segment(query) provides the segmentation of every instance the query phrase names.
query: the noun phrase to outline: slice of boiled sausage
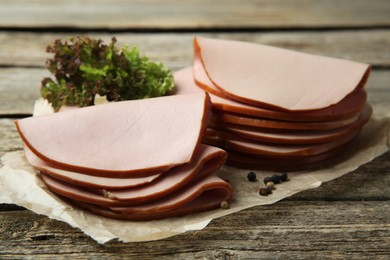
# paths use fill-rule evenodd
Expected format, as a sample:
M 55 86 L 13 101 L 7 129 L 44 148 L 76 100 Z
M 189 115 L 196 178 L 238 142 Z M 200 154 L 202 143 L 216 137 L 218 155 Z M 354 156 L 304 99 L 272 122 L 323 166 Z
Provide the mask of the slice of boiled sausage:
M 281 158 L 283 159 L 271 158 L 265 157 L 261 155 L 254 155 L 233 151 L 228 151 L 228 156 L 227 165 L 229 165 L 245 169 L 256 170 L 283 171 L 296 171 L 316 169 L 330 165 L 338 162 L 338 158 L 342 151 L 342 147 L 338 147 L 327 152 L 316 155 L 302 157 L 300 158 Z
M 170 217 L 176 217 L 219 208 L 222 201 L 230 201 L 232 194 L 232 187 L 226 182 L 215 176 L 211 176 L 195 184 L 182 193 L 174 194 L 161 201 L 139 207 L 115 207 L 101 207 L 91 204 L 77 201 L 73 201 L 77 206 L 88 210 L 96 214 L 115 219 L 130 220 L 147 220 L 160 219 Z
M 208 126 L 212 129 L 215 129 L 229 134 L 238 138 L 242 138 L 256 142 L 287 144 L 310 144 L 330 142 L 338 140 L 350 134 L 367 123 L 372 113 L 372 109 L 370 105 L 366 105 L 364 109 L 357 120 L 353 123 L 351 125 L 333 130 L 325 131 L 310 131 L 288 132 L 267 132 L 260 128 L 246 128 L 239 125 L 214 125 Z
M 142 177 L 159 173 L 178 165 L 190 162 L 209 119 L 209 113 L 211 104 L 208 95 L 204 93 L 198 93 L 189 95 L 180 95 L 139 100 L 118 102 L 66 111 L 49 115 L 27 118 L 16 121 L 17 129 L 24 142 L 32 152 L 42 160 L 66 170 L 100 176 L 113 177 L 123 176 Z
M 306 111 L 291 111 L 287 112 L 268 109 L 248 105 L 231 99 L 220 93 L 222 92 L 216 93 L 218 91 L 214 85 L 207 87 L 206 84 L 214 84 L 208 79 L 201 64 L 197 66 L 194 60 L 194 67 L 187 67 L 174 73 L 175 85 L 175 93 L 179 95 L 183 94 L 194 93 L 205 91 L 209 93 L 213 107 L 215 110 L 247 116 L 266 118 L 290 121 L 331 121 L 350 117 L 357 114 L 364 106 L 366 102 L 367 96 L 366 92 L 362 89 L 357 90 L 350 94 L 338 103 L 323 109 Z
M 44 181 L 50 190 L 69 199 L 77 204 L 84 205 L 92 205 L 102 207 L 117 212 L 121 213 L 124 219 L 139 220 L 145 220 L 162 218 L 167 217 L 176 217 L 184 214 L 182 212 L 188 214 L 216 208 L 220 205 L 221 201 L 230 201 L 232 194 L 232 189 L 231 185 L 218 177 L 214 176 L 209 176 L 191 184 L 184 189 L 180 190 L 158 200 L 136 206 L 134 206 L 130 203 L 107 198 L 82 190 L 76 193 L 80 197 L 75 197 L 74 194 L 69 195 L 67 192 L 75 190 L 70 185 L 65 184 L 46 175 L 42 175 Z M 86 208 L 93 212 L 97 213 L 89 207 Z M 163 212 L 169 212 L 168 216 Z
M 25 154 L 28 161 L 34 168 L 43 173 L 52 177 L 68 183 L 89 188 L 116 189 L 131 188 L 141 186 L 150 183 L 158 178 L 163 174 L 157 174 L 144 177 L 132 178 L 115 178 L 96 176 L 79 173 L 60 169 L 54 167 L 48 163 L 42 160 L 38 157 L 25 145 Z
M 65 182 L 60 179 L 56 179 L 56 176 L 51 173 L 43 172 L 43 179 L 50 189 L 63 196 L 73 199 L 104 206 L 117 205 L 115 204 L 137 205 L 156 200 L 168 195 L 192 182 L 206 177 L 216 172 L 224 163 L 226 159 L 226 152 L 218 148 L 201 144 L 192 162 L 190 163 L 178 166 L 166 172 L 160 177 L 154 181 L 142 186 L 119 189 L 109 189 L 109 187 L 102 189 L 88 189 L 71 182 Z M 86 181 L 92 182 L 86 174 Z
M 338 140 L 321 144 L 303 145 L 292 145 L 270 144 L 258 142 L 254 142 L 242 139 L 240 140 L 215 130 L 208 129 L 203 139 L 203 142 L 212 145 L 218 146 L 224 149 L 256 155 L 263 155 L 264 157 L 275 158 L 280 158 L 303 157 L 310 156 L 326 152 L 341 146 L 349 141 L 359 133 L 360 129 L 354 130 L 350 135 L 342 137 Z
M 349 118 L 341 119 L 333 121 L 315 122 L 292 122 L 275 120 L 258 118 L 249 117 L 232 114 L 222 112 L 220 113 L 216 113 L 212 123 L 217 124 L 219 122 L 252 127 L 271 129 L 290 130 L 330 130 L 348 126 L 356 122 L 359 117 L 359 113 Z
M 338 103 L 349 94 L 364 86 L 369 74 L 370 68 L 368 64 L 309 54 L 263 45 L 243 42 L 203 38 L 198 36 L 194 41 L 194 52 L 199 55 L 209 78 L 224 95 L 247 104 L 274 109 L 294 111 L 301 111 L 321 109 Z

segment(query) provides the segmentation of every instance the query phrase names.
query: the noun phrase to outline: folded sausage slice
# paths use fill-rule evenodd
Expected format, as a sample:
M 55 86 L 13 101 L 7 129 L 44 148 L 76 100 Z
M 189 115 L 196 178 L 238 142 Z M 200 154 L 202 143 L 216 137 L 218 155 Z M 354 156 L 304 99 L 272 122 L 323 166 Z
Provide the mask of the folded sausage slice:
M 113 177 L 123 176 L 142 177 L 159 173 L 178 165 L 190 162 L 209 119 L 209 113 L 211 104 L 207 93 L 199 93 L 188 95 L 180 95 L 139 100 L 118 102 L 66 111 L 49 115 L 27 118 L 16 121 L 17 129 L 24 142 L 32 152 L 42 160 L 66 170 L 100 176 Z
M 114 211 L 121 212 L 129 214 L 139 214 L 151 212 L 155 211 L 157 212 L 161 212 L 165 211 L 182 206 L 189 201 L 194 199 L 200 195 L 206 190 L 222 188 L 226 194 L 224 200 L 229 201 L 231 193 L 229 184 L 216 176 L 209 176 L 196 182 L 177 193 L 175 193 L 160 200 L 150 203 L 129 207 L 110 207 Z M 218 201 L 221 202 L 221 200 Z
M 54 167 L 50 164 L 42 160 L 38 157 L 25 145 L 25 154 L 28 161 L 33 167 L 39 171 L 44 174 L 65 182 L 89 188 L 116 189 L 131 188 L 144 185 L 150 183 L 158 178 L 163 174 L 157 174 L 144 177 L 132 178 L 116 178 L 104 177 L 89 175 L 81 173 L 64 170 Z
M 205 70 L 210 79 L 220 91 L 230 98 L 247 104 L 279 110 L 300 111 L 321 109 L 330 106 L 339 102 L 355 90 L 363 87 L 368 77 L 370 69 L 368 64 L 308 54 L 264 45 L 243 42 L 195 37 L 194 42 L 194 50 L 200 57 Z
M 203 178 L 208 175 L 215 173 L 226 161 L 226 152 L 219 148 L 201 144 L 192 162 L 184 165 L 178 166 L 163 174 L 163 176 L 150 184 L 138 188 L 130 189 L 115 190 L 109 191 L 109 196 L 118 200 L 130 202 L 135 204 L 139 204 L 145 201 L 148 201 L 163 197 L 172 192 L 194 181 L 194 180 Z
M 232 188 L 228 183 L 216 176 L 210 176 L 194 184 L 181 193 L 176 193 L 162 200 L 140 206 L 128 207 L 100 207 L 89 203 L 85 203 L 77 201 L 72 201 L 78 206 L 88 210 L 96 214 L 111 218 L 127 220 L 147 220 L 160 219 L 170 217 L 177 217 L 185 215 L 218 208 L 222 201 L 230 202 L 232 195 Z
M 268 109 L 248 105 L 231 99 L 223 95 L 223 93 L 219 91 L 209 79 L 201 63 L 197 63 L 194 59 L 194 66 L 185 68 L 174 73 L 175 83 L 175 90 L 178 95 L 182 94 L 195 93 L 205 91 L 209 93 L 212 103 L 213 109 L 220 111 L 242 115 L 290 121 L 329 121 L 339 119 L 347 118 L 357 114 L 364 106 L 366 102 L 367 96 L 366 92 L 362 89 L 357 90 L 350 94 L 338 103 L 323 109 L 306 111 L 293 111 L 287 112 Z
M 330 130 L 348 126 L 356 122 L 359 117 L 359 113 L 349 118 L 341 119 L 333 121 L 315 122 L 292 122 L 250 117 L 243 116 L 221 112 L 222 113 L 216 113 L 212 121 L 214 124 L 218 124 L 218 122 L 227 123 L 237 125 L 269 129 L 290 130 Z
M 59 196 L 64 196 L 80 207 L 90 210 L 94 213 L 113 218 L 133 220 L 147 220 L 164 218 L 169 217 L 175 217 L 207 210 L 218 208 L 222 201 L 230 202 L 232 195 L 232 188 L 230 184 L 216 176 L 209 176 L 188 185 L 184 188 L 158 200 L 140 205 L 132 206 L 127 203 L 101 197 L 92 193 L 88 197 L 92 200 L 86 200 L 73 197 L 61 192 Z M 61 187 L 62 183 L 50 177 L 43 175 L 43 179 L 50 189 Z M 67 187 L 63 190 L 68 191 Z
M 350 135 L 342 137 L 338 140 L 321 144 L 303 145 L 292 145 L 274 144 L 270 144 L 259 142 L 255 142 L 237 138 L 215 130 L 208 129 L 203 139 L 203 142 L 212 145 L 218 146 L 224 149 L 256 155 L 261 155 L 272 158 L 281 158 L 302 157 L 320 154 L 331 150 L 341 146 L 349 141 L 359 133 L 360 129 L 354 130 Z
M 370 105 L 366 105 L 364 109 L 357 120 L 353 123 L 351 125 L 333 130 L 325 131 L 313 131 L 273 132 L 265 131 L 260 128 L 247 128 L 237 125 L 212 125 L 208 127 L 237 137 L 242 138 L 256 142 L 274 143 L 285 144 L 310 144 L 330 142 L 335 141 L 350 134 L 367 123 L 372 113 L 372 109 Z
M 52 191 L 66 197 L 76 200 L 82 201 L 99 205 L 106 206 L 121 204 L 130 205 L 138 205 L 161 198 L 199 179 L 201 179 L 216 172 L 225 162 L 226 158 L 226 152 L 218 148 L 201 144 L 195 155 L 194 160 L 190 163 L 178 166 L 164 173 L 162 176 L 146 185 L 121 189 L 111 189 L 107 187 L 103 189 L 87 189 L 72 182 L 67 182 L 60 179 L 54 179 L 57 177 L 51 173 L 43 172 L 43 180 Z
M 210 80 L 204 68 L 199 52 L 195 52 L 194 54 L 193 61 L 192 74 L 194 75 L 189 75 L 186 77 L 193 77 L 193 82 L 199 87 L 205 91 L 223 99 L 230 99 L 229 97 L 224 94 L 221 90 L 216 87 L 214 83 Z
M 66 198 L 72 199 L 78 201 L 96 204 L 96 205 L 100 205 L 107 206 L 107 205 L 114 206 L 124 206 L 128 204 L 125 202 L 112 199 L 105 195 L 105 190 L 100 190 L 100 192 L 96 190 L 91 190 L 81 186 L 70 184 L 66 182 L 54 178 L 49 175 L 45 174 L 42 171 L 41 178 L 42 180 L 50 191 Z
M 336 157 L 340 155 L 343 147 L 338 147 L 338 148 L 316 155 L 307 156 L 298 158 L 281 158 L 283 159 L 265 157 L 261 155 L 254 155 L 240 152 L 232 151 L 228 151 L 228 157 L 227 164 L 233 166 L 245 169 L 256 170 L 283 171 L 297 171 L 306 170 L 317 169 L 321 167 L 325 167 L 338 161 Z

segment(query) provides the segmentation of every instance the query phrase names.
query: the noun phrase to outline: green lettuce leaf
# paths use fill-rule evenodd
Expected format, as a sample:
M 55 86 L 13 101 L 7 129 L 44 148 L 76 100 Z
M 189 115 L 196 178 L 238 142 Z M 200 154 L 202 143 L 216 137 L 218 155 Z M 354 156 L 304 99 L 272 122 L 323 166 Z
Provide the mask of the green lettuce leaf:
M 46 64 L 49 71 L 53 74 L 54 78 L 43 78 L 41 86 L 41 93 L 42 97 L 48 100 L 56 111 L 63 105 L 89 106 L 94 104 L 94 99 L 95 95 L 105 96 L 110 101 L 117 101 L 148 98 L 162 96 L 170 93 L 174 86 L 173 76 L 169 69 L 162 64 L 150 61 L 148 57 L 140 55 L 138 48 L 130 48 L 126 46 L 119 48 L 115 46 L 117 40 L 113 37 L 109 45 L 105 45 L 102 41 L 84 36 L 82 37 L 75 37 L 67 41 L 56 40 L 47 47 L 47 52 L 54 54 L 53 58 L 47 60 Z

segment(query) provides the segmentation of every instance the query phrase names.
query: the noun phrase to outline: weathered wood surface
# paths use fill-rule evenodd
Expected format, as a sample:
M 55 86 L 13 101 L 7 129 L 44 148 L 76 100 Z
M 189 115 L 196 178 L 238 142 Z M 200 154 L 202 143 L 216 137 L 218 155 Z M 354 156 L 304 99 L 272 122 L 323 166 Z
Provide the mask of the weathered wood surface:
M 192 43 L 194 35 L 209 37 L 232 39 L 271 45 L 310 53 L 354 60 L 371 64 L 377 67 L 390 67 L 390 30 L 380 29 L 376 30 L 358 30 L 313 32 L 293 32 L 223 33 L 206 33 L 196 32 L 175 34 L 167 33 L 152 34 L 148 33 L 88 33 L 93 37 L 100 38 L 107 42 L 114 36 L 118 38 L 118 45 L 125 44 L 139 46 L 142 52 L 154 60 L 161 61 L 169 67 L 175 69 L 191 64 L 193 50 Z M 46 33 L 0 32 L 0 66 L 24 66 L 45 67 L 45 58 L 49 57 L 45 50 L 47 45 L 57 38 L 65 39 L 78 34 L 72 33 Z
M 390 86 L 390 77 L 387 69 L 390 65 L 390 30 L 357 30 L 359 31 L 333 32 L 317 32 L 249 33 L 202 33 L 203 36 L 237 39 L 253 42 L 267 44 L 329 56 L 351 59 L 372 64 L 376 68 L 382 69 L 373 72 L 367 86 L 370 100 L 376 109 L 376 113 L 383 114 L 388 110 L 382 106 L 388 103 L 385 93 Z M 48 56 L 45 52 L 45 46 L 57 38 L 66 38 L 75 34 L 57 34 L 49 33 L 39 34 L 29 33 L 1 32 L 0 37 L 0 65 L 7 67 L 0 70 L 0 115 L 30 114 L 34 100 L 39 97 L 39 88 L 41 79 L 50 74 L 43 68 L 45 60 Z M 116 35 L 120 43 L 133 44 L 141 47 L 142 51 L 153 59 L 162 62 L 174 70 L 190 65 L 192 57 L 192 45 L 193 33 L 173 34 L 134 34 L 125 33 Z M 92 34 L 92 36 L 102 38 L 107 41 L 115 34 Z
M 14 124 L 14 119 L 0 119 L 0 157 L 4 155 L 4 153 L 11 151 L 19 150 L 22 149 L 22 142 L 16 130 L 16 128 Z M 2 166 L 2 163 L 0 159 L 0 166 Z
M 136 0 L 62 1 L 36 0 L 7 0 L 0 3 L 0 127 L 0 156 L 6 152 L 21 149 L 22 144 L 13 124 L 13 119 L 31 114 L 34 100 L 39 97 L 40 79 L 50 74 L 43 68 L 46 57 L 45 46 L 55 39 L 84 33 L 107 40 L 116 35 L 120 44 L 138 45 L 143 53 L 175 70 L 190 65 L 192 57 L 192 40 L 195 35 L 233 39 L 273 45 L 307 52 L 355 60 L 372 64 L 374 69 L 367 86 L 370 103 L 374 105 L 375 115 L 382 116 L 390 112 L 390 2 L 386 0 L 330 0 L 326 1 L 286 0 L 271 1 L 201 0 L 179 1 Z M 144 259 L 200 258 L 213 259 L 271 259 L 313 259 L 322 258 L 390 259 L 390 185 L 390 151 L 375 160 L 344 176 L 322 185 L 318 188 L 299 193 L 276 204 L 249 209 L 215 220 L 203 230 L 190 232 L 158 241 L 125 244 L 115 241 L 100 246 L 80 231 L 68 225 L 11 205 L 0 204 L 0 259 L 30 258 L 57 259 L 65 258 Z
M 238 1 L 234 0 L 192 0 L 188 1 L 170 0 L 165 1 L 151 0 L 146 1 L 142 0 L 101 0 L 97 1 L 89 0 L 81 2 L 76 0 L 61 1 L 41 0 L 36 1 L 18 0 L 7 0 L 1 2 L 0 15 L 0 28 L 53 28 L 58 27 L 62 28 L 115 29 L 206 29 L 222 28 L 227 29 L 252 28 L 327 28 L 389 26 L 390 22 L 388 18 L 390 11 L 390 6 L 388 0 L 375 0 L 368 2 L 364 0 L 330 0 L 326 1 L 286 0 L 271 1 L 261 0 Z
M 270 206 L 253 208 L 219 219 L 214 220 L 205 230 L 190 232 L 159 241 L 124 244 L 110 241 L 107 245 L 98 245 L 79 231 L 65 224 L 29 212 L 21 211 L 7 212 L 0 214 L 0 258 L 4 259 L 28 256 L 51 259 L 55 259 L 71 257 L 98 259 L 119 259 L 135 257 L 145 259 L 197 258 L 218 259 L 303 259 L 314 259 L 357 258 L 362 259 L 386 257 L 390 250 L 389 224 L 390 218 L 389 214 L 390 204 L 385 201 L 363 201 L 358 203 L 347 201 L 323 202 L 299 201 L 285 201 Z

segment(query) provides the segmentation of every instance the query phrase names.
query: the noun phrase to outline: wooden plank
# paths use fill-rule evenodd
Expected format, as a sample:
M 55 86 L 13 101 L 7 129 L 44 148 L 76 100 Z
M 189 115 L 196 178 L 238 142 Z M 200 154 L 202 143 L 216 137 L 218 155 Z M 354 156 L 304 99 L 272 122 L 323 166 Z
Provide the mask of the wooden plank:
M 232 0 L 221 0 L 217 1 L 205 0 L 195 0 L 185 1 L 173 0 L 161 1 L 151 0 L 147 1 L 141 0 L 101 0 L 97 1 L 87 0 L 81 4 L 76 0 L 61 1 L 39 0 L 35 1 L 21 0 L 8 0 L 3 2 L 0 11 L 0 27 L 11 28 L 44 28 L 48 27 L 100 29 L 195 29 L 234 28 L 326 28 L 390 26 L 390 21 L 388 17 L 390 6 L 387 0 L 378 0 L 370 1 L 368 5 L 366 0 L 330 0 L 326 1 L 284 0 L 273 1 L 259 0 L 251 0 L 243 2 Z
M 358 201 L 363 200 L 390 200 L 390 186 L 387 184 L 390 183 L 390 174 L 387 174 L 390 167 L 390 151 L 368 164 L 361 167 L 355 171 L 335 180 L 324 184 L 319 188 L 300 193 L 293 196 L 288 200 L 354 200 Z M 22 142 L 17 132 L 12 119 L 0 119 L 0 157 L 7 152 L 22 149 Z M 0 161 L 0 167 L 2 166 L 1 159 Z
M 203 230 L 190 232 L 173 237 L 157 241 L 138 243 L 130 243 L 110 242 L 105 246 L 99 245 L 78 230 L 67 225 L 27 211 L 0 212 L 0 258 L 19 258 L 23 256 L 53 258 L 91 258 L 142 257 L 142 259 L 152 259 L 158 256 L 159 259 L 185 258 L 232 259 L 254 258 L 259 259 L 279 258 L 286 259 L 295 258 L 314 259 L 325 257 L 336 258 L 372 258 L 389 256 L 390 250 L 390 218 L 389 214 L 390 206 L 388 202 L 373 201 L 351 202 L 297 202 L 285 201 L 269 206 L 253 208 L 215 220 Z
M 4 155 L 4 153 L 11 151 L 20 150 L 22 149 L 22 142 L 16 130 L 13 119 L 0 119 L 0 157 Z M 2 163 L 0 159 L 0 168 L 2 165 Z
M 0 71 L 0 115 L 9 114 L 7 115 L 18 114 L 31 114 L 33 109 L 34 101 L 40 97 L 40 83 L 43 78 L 51 74 L 45 69 L 35 69 L 3 68 Z
M 155 34 L 133 33 L 118 33 L 112 34 L 102 33 L 89 35 L 96 38 L 101 38 L 108 43 L 111 37 L 116 36 L 119 44 L 138 45 L 142 52 L 154 60 L 161 61 L 171 68 L 176 68 L 190 65 L 192 58 L 192 40 L 195 35 L 245 41 L 271 45 L 305 52 L 354 60 L 369 63 L 375 66 L 390 67 L 390 30 L 380 29 L 382 30 L 356 30 L 352 31 L 304 32 L 232 33 L 189 33 L 171 34 L 167 33 Z M 66 39 L 77 34 L 49 33 L 36 33 L 6 32 L 2 31 L 0 35 L 0 66 L 35 66 L 44 67 L 45 59 L 49 56 L 45 52 L 46 46 L 57 38 Z
M 389 172 L 390 166 L 390 152 L 388 152 L 383 155 L 375 159 L 371 162 L 360 167 L 356 170 L 332 181 L 324 183 L 319 187 L 296 194 L 286 199 L 287 200 L 318 200 L 333 201 L 354 200 L 358 201 L 363 200 L 368 201 L 381 200 L 385 201 L 390 199 L 390 188 L 388 184 L 390 180 Z

